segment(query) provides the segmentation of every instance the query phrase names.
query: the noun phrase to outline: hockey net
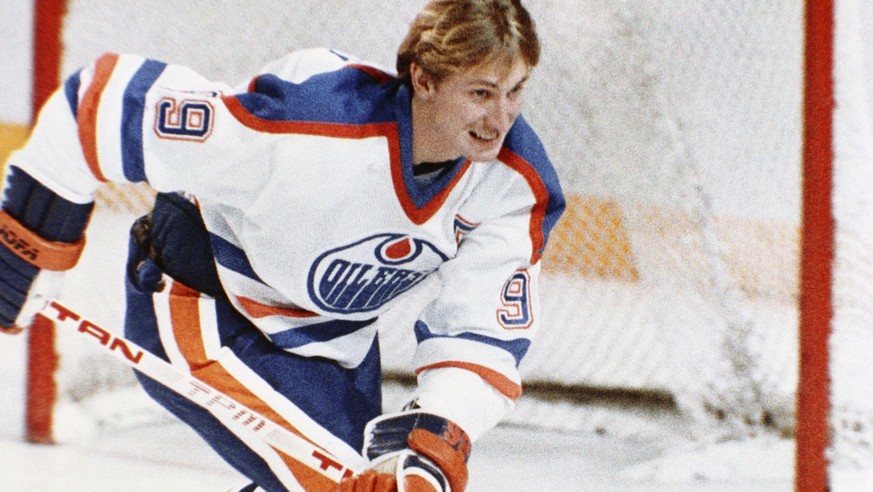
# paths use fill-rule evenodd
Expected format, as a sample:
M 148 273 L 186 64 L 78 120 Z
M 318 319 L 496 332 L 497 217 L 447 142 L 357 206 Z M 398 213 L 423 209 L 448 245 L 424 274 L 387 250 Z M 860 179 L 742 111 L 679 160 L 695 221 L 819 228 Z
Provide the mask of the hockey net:
M 794 1 L 630 2 L 528 0 L 546 50 L 526 93 L 526 117 L 541 135 L 560 174 L 568 201 L 568 212 L 556 228 L 543 261 L 541 335 L 522 364 L 527 391 L 508 421 L 530 426 L 634 433 L 638 429 L 597 408 L 645 407 L 674 419 L 673 426 L 701 439 L 743 438 L 764 432 L 790 438 L 795 432 L 799 354 L 804 66 L 804 5 Z M 133 52 L 189 66 L 214 79 L 235 83 L 287 50 L 326 44 L 391 67 L 395 46 L 422 2 L 376 2 L 297 1 L 292 8 L 276 1 L 226 0 L 216 7 L 164 2 L 69 0 L 63 28 L 61 70 L 65 75 L 105 51 Z M 869 467 L 873 460 L 873 390 L 865 360 L 873 345 L 873 205 L 870 190 L 871 129 L 869 100 L 873 76 L 859 46 L 870 41 L 860 16 L 861 2 L 839 2 L 836 98 L 847 101 L 835 112 L 833 318 L 829 352 L 832 387 L 830 461 L 841 467 Z M 71 274 L 64 297 L 107 327 L 121 327 L 124 259 L 129 222 L 148 209 L 152 190 L 142 187 L 110 187 L 101 192 L 84 259 Z M 129 409 L 119 392 L 136 393 L 130 373 L 57 333 L 57 394 L 50 440 L 85 419 L 97 427 L 133 424 L 154 417 Z M 409 308 L 390 313 L 381 319 L 385 371 L 396 381 L 409 382 L 414 339 L 407 327 L 435 285 L 425 285 Z M 160 28 L 141 20 L 161 18 Z

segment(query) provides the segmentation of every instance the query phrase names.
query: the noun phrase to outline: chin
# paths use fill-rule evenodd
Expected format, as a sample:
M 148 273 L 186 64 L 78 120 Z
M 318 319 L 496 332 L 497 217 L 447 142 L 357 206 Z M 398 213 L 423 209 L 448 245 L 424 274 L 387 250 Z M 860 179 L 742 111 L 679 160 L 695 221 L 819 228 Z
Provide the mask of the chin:
M 468 153 L 466 157 L 472 161 L 481 162 L 485 162 L 492 161 L 496 160 L 500 150 L 500 146 L 495 149 L 484 151 L 481 150 L 473 152 Z
M 496 160 L 499 153 L 502 147 L 502 139 L 500 142 L 494 143 L 486 148 L 480 145 L 478 146 L 468 147 L 467 152 L 464 154 L 466 158 L 472 161 L 483 162 L 492 161 Z

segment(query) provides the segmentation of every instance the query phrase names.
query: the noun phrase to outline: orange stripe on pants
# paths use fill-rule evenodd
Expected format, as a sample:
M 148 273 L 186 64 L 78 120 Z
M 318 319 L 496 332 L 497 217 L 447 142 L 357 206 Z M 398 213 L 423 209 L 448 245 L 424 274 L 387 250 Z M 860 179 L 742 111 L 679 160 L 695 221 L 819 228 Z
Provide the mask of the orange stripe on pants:
M 267 403 L 256 395 L 230 373 L 217 361 L 208 359 L 203 341 L 199 309 L 200 293 L 178 282 L 173 282 L 169 299 L 170 315 L 175 339 L 180 351 L 188 362 L 194 376 L 205 383 L 286 429 L 311 441 L 286 420 Z M 276 451 L 306 491 L 331 491 L 336 489 L 337 484 L 280 451 Z

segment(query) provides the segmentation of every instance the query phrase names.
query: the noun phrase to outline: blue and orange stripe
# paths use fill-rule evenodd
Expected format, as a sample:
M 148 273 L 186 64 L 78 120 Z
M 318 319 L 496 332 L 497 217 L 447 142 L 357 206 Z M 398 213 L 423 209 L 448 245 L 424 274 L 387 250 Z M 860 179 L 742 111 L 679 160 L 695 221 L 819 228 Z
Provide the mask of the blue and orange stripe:
M 101 183 L 108 181 L 102 172 L 100 166 L 97 137 L 98 115 L 101 97 L 118 62 L 119 55 L 110 53 L 102 56 L 96 61 L 93 78 L 83 97 L 77 112 L 77 118 L 79 130 L 79 138 L 88 168 Z
M 180 351 L 187 361 L 193 375 L 208 385 L 225 394 L 261 415 L 291 432 L 300 436 L 322 449 L 319 444 L 312 441 L 281 415 L 270 405 L 251 391 L 248 386 L 242 383 L 220 363 L 209 358 L 204 347 L 199 307 L 200 293 L 174 281 L 170 294 L 170 315 L 175 339 Z M 305 490 L 331 490 L 336 487 L 335 483 L 312 470 L 306 465 L 276 450 L 279 455 Z M 324 449 L 325 455 L 332 455 Z

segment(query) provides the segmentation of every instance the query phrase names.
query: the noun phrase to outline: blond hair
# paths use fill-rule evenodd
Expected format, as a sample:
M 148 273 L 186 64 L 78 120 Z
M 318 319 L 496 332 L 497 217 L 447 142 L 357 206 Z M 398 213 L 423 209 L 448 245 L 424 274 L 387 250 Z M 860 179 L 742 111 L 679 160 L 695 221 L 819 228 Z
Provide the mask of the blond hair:
M 415 63 L 438 82 L 461 69 L 497 60 L 511 61 L 519 57 L 532 69 L 539 62 L 540 46 L 534 22 L 519 0 L 432 0 L 426 5 L 413 22 L 406 37 L 398 49 L 396 68 L 400 78 L 409 78 L 410 64 Z

